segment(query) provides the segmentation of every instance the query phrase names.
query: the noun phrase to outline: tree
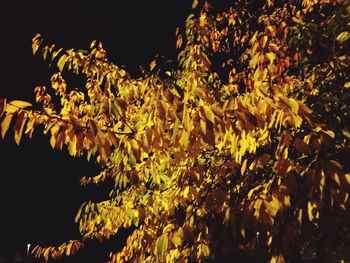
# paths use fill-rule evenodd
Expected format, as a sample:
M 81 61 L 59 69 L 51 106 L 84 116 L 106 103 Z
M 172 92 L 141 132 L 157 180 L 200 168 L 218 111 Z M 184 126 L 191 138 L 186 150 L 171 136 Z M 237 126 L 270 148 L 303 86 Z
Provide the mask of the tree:
M 256 255 L 265 261 L 282 262 L 300 256 L 299 252 L 307 246 L 314 246 L 325 261 L 350 239 L 349 204 L 350 176 L 348 155 L 350 151 L 349 113 L 350 85 L 349 75 L 350 1 L 341 0 L 237 1 L 232 2 L 229 6 L 217 6 L 195 0 L 193 4 L 193 13 L 189 15 L 184 26 L 177 29 L 178 65 L 165 72 L 162 64 L 156 59 L 143 69 L 141 77 L 133 77 L 123 69 L 109 61 L 101 43 L 93 41 L 89 51 L 71 49 L 64 51 L 52 44 L 46 44 L 41 35 L 37 33 L 32 42 L 33 54 L 41 50 L 44 59 L 57 65 L 58 71 L 51 76 L 52 95 L 43 87 L 35 87 L 36 105 L 23 101 L 0 99 L 1 133 L 3 138 L 13 121 L 15 142 L 19 144 L 23 134 L 31 137 L 36 126 L 43 126 L 44 134 L 49 135 L 52 148 L 61 150 L 65 148 L 72 157 L 83 156 L 99 164 L 101 172 L 93 178 L 82 177 L 81 185 L 113 183 L 109 199 L 98 203 L 90 201 L 83 203 L 75 218 L 82 236 L 81 240 L 71 240 L 59 246 L 35 247 L 33 254 L 46 260 L 76 254 L 88 239 L 108 240 L 124 228 L 131 231 L 123 250 L 110 252 L 108 262 L 154 262 L 219 261 L 230 256 L 234 258 L 241 251 Z M 71 90 L 64 77 L 67 70 L 86 77 L 85 91 Z

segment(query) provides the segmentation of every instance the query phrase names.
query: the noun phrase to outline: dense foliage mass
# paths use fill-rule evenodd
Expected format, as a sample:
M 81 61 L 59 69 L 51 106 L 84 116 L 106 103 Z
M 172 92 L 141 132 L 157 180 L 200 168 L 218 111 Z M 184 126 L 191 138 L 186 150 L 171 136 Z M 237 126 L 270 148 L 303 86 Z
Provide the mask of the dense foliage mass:
M 110 252 L 108 262 L 200 262 L 233 257 L 240 251 L 256 255 L 265 262 L 284 262 L 288 259 L 297 257 L 305 247 L 314 246 L 322 259 L 326 260 L 350 238 L 350 173 L 349 168 L 350 140 L 350 83 L 349 74 L 350 2 L 345 0 L 231 1 L 225 7 L 195 0 L 193 4 L 193 14 L 189 15 L 184 26 L 177 29 L 178 64 L 171 70 L 165 72 L 155 59 L 143 70 L 141 77 L 133 77 L 123 69 L 109 61 L 101 43 L 93 42 L 89 51 L 71 49 L 64 51 L 53 45 L 47 45 L 39 34 L 33 38 L 33 52 L 42 51 L 44 59 L 57 65 L 59 71 L 52 75 L 50 91 L 43 87 L 35 87 L 36 107 L 27 102 L 1 100 L 1 134 L 3 138 L 13 121 L 15 141 L 19 144 L 23 134 L 31 137 L 36 126 L 43 126 L 53 148 L 60 150 L 66 149 L 71 156 L 85 156 L 101 165 L 101 173 L 92 178 L 83 177 L 80 183 L 104 185 L 107 180 L 115 182 L 109 199 L 98 203 L 88 201 L 81 206 L 76 218 L 82 238 L 65 243 L 60 246 L 36 247 L 33 253 L 46 259 L 73 255 L 90 239 L 106 240 L 118 234 L 121 229 L 131 229 L 123 250 Z M 66 70 L 85 76 L 85 89 L 80 91 L 71 89 L 64 79 Z

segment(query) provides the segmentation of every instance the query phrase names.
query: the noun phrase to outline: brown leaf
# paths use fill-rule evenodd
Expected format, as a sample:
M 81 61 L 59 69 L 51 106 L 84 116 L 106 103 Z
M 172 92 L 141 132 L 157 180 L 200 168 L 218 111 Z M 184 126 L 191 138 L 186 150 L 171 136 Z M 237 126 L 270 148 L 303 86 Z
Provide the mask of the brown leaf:
M 20 111 L 17 117 L 14 127 L 14 136 L 16 144 L 19 145 L 23 131 L 24 125 L 27 118 L 26 117 L 26 113 L 22 111 Z
M 206 124 L 206 133 L 203 138 L 204 141 L 212 146 L 215 146 L 215 139 L 213 123 L 211 121 L 207 121 Z
M 0 98 L 0 117 L 1 117 L 4 111 L 4 109 L 6 105 L 6 99 L 2 98 Z
M 307 146 L 305 142 L 299 138 L 296 138 L 293 145 L 295 149 L 296 149 L 299 154 L 306 154 L 308 150 Z

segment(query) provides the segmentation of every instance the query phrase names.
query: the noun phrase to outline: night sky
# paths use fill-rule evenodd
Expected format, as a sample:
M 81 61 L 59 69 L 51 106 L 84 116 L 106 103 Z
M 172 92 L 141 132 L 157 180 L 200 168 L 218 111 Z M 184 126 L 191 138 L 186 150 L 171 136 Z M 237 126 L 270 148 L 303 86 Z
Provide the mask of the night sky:
M 139 65 L 147 65 L 156 54 L 162 55 L 169 59 L 176 59 L 175 40 L 175 27 L 182 24 L 191 10 L 191 1 L 186 0 L 146 1 L 138 0 L 128 1 L 112 0 L 33 1 L 7 1 L 0 6 L 0 29 L 1 35 L 0 48 L 1 60 L 0 83 L 0 98 L 19 99 L 34 102 L 33 88 L 38 85 L 49 85 L 50 74 L 57 68 L 51 68 L 37 55 L 32 57 L 31 40 L 36 33 L 41 33 L 47 43 L 55 43 L 58 47 L 82 49 L 87 49 L 94 39 L 101 41 L 108 53 L 108 57 L 119 66 L 123 65 L 131 74 L 138 75 Z M 101 191 L 103 195 L 98 195 L 96 189 L 85 189 L 80 186 L 79 180 L 83 175 L 92 176 L 98 173 L 98 167 L 82 158 L 70 158 L 66 151 L 51 150 L 48 138 L 35 131 L 32 141 L 24 136 L 19 147 L 14 143 L 12 127 L 3 141 L 0 138 L 0 226 L 1 232 L 0 237 L 1 251 L 12 249 L 24 249 L 27 243 L 55 244 L 78 237 L 78 230 L 74 222 L 74 216 L 80 205 L 84 200 L 104 198 L 108 191 Z M 82 87 L 83 83 L 76 79 L 67 78 L 68 84 Z

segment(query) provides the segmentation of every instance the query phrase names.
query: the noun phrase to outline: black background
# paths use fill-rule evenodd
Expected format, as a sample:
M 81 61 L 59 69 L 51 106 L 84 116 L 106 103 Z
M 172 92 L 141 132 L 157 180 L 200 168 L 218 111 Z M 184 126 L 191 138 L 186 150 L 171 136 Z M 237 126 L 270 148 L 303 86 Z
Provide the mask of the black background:
M 7 1 L 0 6 L 0 56 L 1 60 L 0 81 L 0 98 L 17 99 L 34 102 L 33 88 L 38 85 L 49 85 L 50 74 L 57 68 L 50 68 L 39 55 L 33 57 L 31 49 L 31 40 L 36 33 L 41 33 L 47 43 L 55 43 L 58 47 L 82 49 L 88 49 L 92 40 L 101 41 L 108 53 L 108 57 L 119 66 L 123 65 L 128 72 L 137 76 L 140 65 L 148 65 L 151 59 L 158 54 L 170 59 L 176 58 L 175 41 L 175 27 L 183 25 L 187 16 L 191 11 L 191 1 L 184 0 L 148 1 L 93 0 L 35 1 Z M 51 150 L 48 139 L 38 132 L 34 133 L 33 140 L 23 137 L 20 147 L 14 143 L 12 127 L 4 139 L 0 142 L 0 253 L 11 250 L 24 250 L 27 243 L 54 244 L 78 237 L 78 230 L 74 222 L 74 216 L 83 200 L 93 199 L 96 191 L 88 191 L 80 186 L 79 180 L 83 175 L 92 176 L 98 172 L 98 167 L 82 158 L 70 158 L 66 151 Z M 81 87 L 85 84 L 78 80 L 67 78 L 68 84 Z M 106 194 L 106 190 L 101 190 Z

